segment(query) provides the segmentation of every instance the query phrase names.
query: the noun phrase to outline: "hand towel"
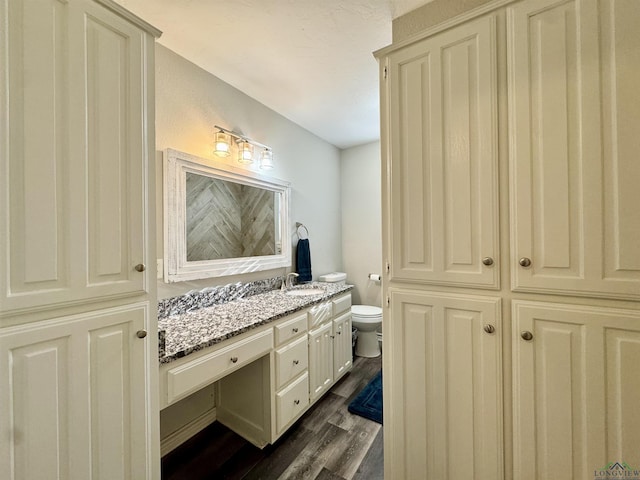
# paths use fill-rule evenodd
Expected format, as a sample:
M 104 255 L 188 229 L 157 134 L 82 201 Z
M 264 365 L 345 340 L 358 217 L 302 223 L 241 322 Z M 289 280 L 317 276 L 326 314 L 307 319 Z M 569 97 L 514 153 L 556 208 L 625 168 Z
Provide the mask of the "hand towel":
M 308 239 L 301 239 L 298 241 L 296 254 L 297 262 L 297 272 L 300 276 L 296 279 L 300 283 L 309 282 L 312 280 L 311 259 L 309 241 Z

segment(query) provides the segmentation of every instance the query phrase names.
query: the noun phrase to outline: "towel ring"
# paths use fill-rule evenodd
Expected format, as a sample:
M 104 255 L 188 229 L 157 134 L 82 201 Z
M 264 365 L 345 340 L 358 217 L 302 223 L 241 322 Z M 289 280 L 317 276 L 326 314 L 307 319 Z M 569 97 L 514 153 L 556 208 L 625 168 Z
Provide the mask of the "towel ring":
M 309 232 L 307 227 L 303 224 L 299 222 L 296 222 L 297 234 L 300 239 L 307 239 L 309 236 Z M 301 232 L 300 229 L 302 228 L 305 230 L 306 234 L 303 238 L 303 236 L 301 236 Z

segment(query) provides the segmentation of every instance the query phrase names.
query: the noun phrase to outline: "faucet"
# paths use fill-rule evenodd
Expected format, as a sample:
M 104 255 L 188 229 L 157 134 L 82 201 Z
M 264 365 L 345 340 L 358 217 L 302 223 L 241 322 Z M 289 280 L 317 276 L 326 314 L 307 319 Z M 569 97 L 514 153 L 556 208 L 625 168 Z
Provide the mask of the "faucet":
M 281 291 L 285 291 L 288 289 L 293 287 L 293 278 L 298 278 L 299 274 L 294 272 L 290 272 L 284 277 L 283 278 L 282 286 L 281 287 Z

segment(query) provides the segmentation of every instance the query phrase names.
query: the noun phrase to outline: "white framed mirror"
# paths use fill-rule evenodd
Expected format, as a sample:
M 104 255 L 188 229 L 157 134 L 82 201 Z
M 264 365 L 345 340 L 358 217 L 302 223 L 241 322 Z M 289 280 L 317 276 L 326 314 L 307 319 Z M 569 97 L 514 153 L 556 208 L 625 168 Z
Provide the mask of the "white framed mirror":
M 164 281 L 175 282 L 239 274 L 291 266 L 291 241 L 289 233 L 290 187 L 289 183 L 250 171 L 239 169 L 223 163 L 199 157 L 168 148 L 164 153 Z

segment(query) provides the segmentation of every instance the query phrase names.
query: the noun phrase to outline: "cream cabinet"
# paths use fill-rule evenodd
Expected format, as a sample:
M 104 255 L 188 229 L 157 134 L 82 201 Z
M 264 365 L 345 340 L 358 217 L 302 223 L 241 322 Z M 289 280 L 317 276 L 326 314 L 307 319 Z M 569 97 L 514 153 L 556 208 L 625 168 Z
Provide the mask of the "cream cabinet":
M 499 284 L 498 254 L 497 129 L 495 46 L 495 18 L 485 17 L 390 53 L 385 59 L 388 77 L 388 97 L 383 98 L 389 120 L 390 152 L 389 194 L 392 199 L 388 216 L 390 280 L 497 288 Z
M 376 53 L 380 63 L 383 176 L 383 251 L 388 268 L 383 283 L 385 299 L 383 361 L 385 417 L 385 476 L 391 478 L 429 478 L 586 479 L 600 474 L 610 462 L 640 464 L 637 416 L 632 406 L 640 403 L 640 388 L 633 374 L 640 323 L 640 175 L 638 121 L 637 67 L 640 63 L 640 10 L 636 0 L 493 0 Z M 491 410 L 498 413 L 480 428 L 470 429 L 477 414 L 468 398 L 475 400 L 497 390 Z M 499 318 L 502 309 L 505 333 L 495 350 L 476 347 L 465 335 L 484 335 L 484 341 L 501 334 Z M 481 374 L 488 354 L 503 370 L 491 368 L 493 375 Z M 488 434 L 486 453 L 476 449 L 483 434 Z M 458 357 L 449 360 L 445 354 L 455 345 Z M 486 288 L 495 289 L 495 298 L 481 296 Z M 456 329 L 468 316 L 469 324 L 463 333 Z M 489 309 L 480 307 L 492 299 L 498 303 Z M 493 334 L 482 330 L 488 323 L 495 327 Z M 483 392 L 471 397 L 472 387 Z
M 343 375 L 351 370 L 353 362 L 352 333 L 351 308 L 352 304 L 351 293 L 332 299 L 333 327 L 334 345 L 333 349 L 334 363 L 333 373 L 334 381 L 338 381 Z
M 148 291 L 147 276 L 137 271 L 148 262 L 147 196 L 148 184 L 146 159 L 155 146 L 149 144 L 149 102 L 153 106 L 151 82 L 154 37 L 145 30 L 147 24 L 121 16 L 122 9 L 110 1 L 3 0 L 1 10 L 5 45 L 1 100 L 8 124 L 2 125 L 3 136 L 7 139 L 2 152 L 2 232 L 7 241 L 2 243 L 0 287 L 3 315 L 26 312 L 49 305 L 66 306 L 118 297 L 141 295 Z
M 347 312 L 340 315 L 333 320 L 334 344 L 333 353 L 334 351 L 334 359 L 333 376 L 336 381 L 351 369 L 353 359 L 352 354 L 351 317 L 351 313 Z
M 21 326 L 0 329 L 0 377 L 6 382 L 0 390 L 0 424 L 3 431 L 0 454 L 0 467 L 8 479 L 17 480 L 96 478 L 100 479 L 155 478 L 152 472 L 159 473 L 159 466 L 149 465 L 152 428 L 148 402 L 149 388 L 148 375 L 144 367 L 155 346 L 138 338 L 136 332 L 145 330 L 151 318 L 147 302 L 52 319 Z
M 160 366 L 160 407 L 163 408 L 216 381 L 216 419 L 260 448 L 274 442 L 342 377 L 352 368 L 351 343 L 351 293 L 346 293 L 312 307 L 260 326 L 205 349 Z
M 333 385 L 334 377 L 333 338 L 333 326 L 330 319 L 309 331 L 308 337 L 309 347 L 309 364 L 310 398 L 312 402 L 321 397 Z
M 613 1 L 589 1 L 525 0 L 507 7 L 509 62 L 508 88 L 510 93 L 509 116 L 511 151 L 512 284 L 515 291 L 525 291 L 640 299 L 640 210 L 634 207 L 640 200 L 637 185 L 640 178 L 640 163 L 637 159 L 639 140 L 631 125 L 637 125 L 640 107 L 632 69 L 639 63 L 640 36 L 634 26 L 639 18 L 637 2 L 631 0 Z
M 637 366 L 640 361 L 640 311 L 567 305 L 515 300 L 512 305 L 514 326 L 513 332 L 514 442 L 514 478 L 525 480 L 557 478 L 576 479 L 593 478 L 595 472 L 606 469 L 607 463 L 618 461 L 634 466 L 640 464 L 640 422 L 637 412 L 640 389 Z
M 154 479 L 159 477 L 159 443 L 157 411 L 157 353 L 154 233 L 155 174 L 149 156 L 155 149 L 153 83 L 154 38 L 161 33 L 111 0 L 0 0 L 0 136 L 0 251 L 0 455 L 0 469 L 10 480 L 67 479 Z
M 486 479 L 503 479 L 502 454 L 502 384 L 500 298 L 476 297 L 469 295 L 454 295 L 434 292 L 390 289 L 392 329 L 385 329 L 384 342 L 391 344 L 382 355 L 391 355 L 386 362 L 384 405 L 385 435 L 394 440 L 385 444 L 385 472 L 393 472 L 391 478 Z

